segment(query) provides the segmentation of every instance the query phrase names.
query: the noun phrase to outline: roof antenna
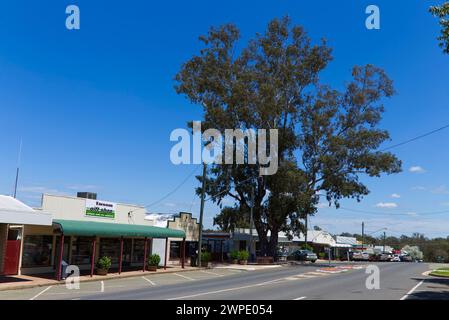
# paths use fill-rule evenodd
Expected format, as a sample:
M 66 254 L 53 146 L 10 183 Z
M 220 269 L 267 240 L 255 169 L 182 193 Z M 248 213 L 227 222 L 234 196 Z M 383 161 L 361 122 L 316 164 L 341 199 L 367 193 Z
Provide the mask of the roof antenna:
M 14 194 L 14 198 L 16 198 L 17 194 L 18 181 L 19 175 L 20 164 L 21 160 L 22 146 L 22 139 L 20 139 L 19 151 L 18 156 L 17 166 L 16 173 L 15 181 Z

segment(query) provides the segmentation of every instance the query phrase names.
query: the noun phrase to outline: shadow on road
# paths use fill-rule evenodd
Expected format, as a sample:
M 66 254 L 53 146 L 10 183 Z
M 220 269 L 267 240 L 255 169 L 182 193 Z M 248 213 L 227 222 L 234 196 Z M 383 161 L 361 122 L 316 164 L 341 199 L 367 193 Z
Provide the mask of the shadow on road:
M 421 287 L 416 291 L 410 295 L 408 299 L 415 300 L 449 300 L 449 279 L 443 278 L 438 278 L 435 277 L 426 279 L 425 280 Z M 419 281 L 423 279 L 421 279 L 414 279 Z

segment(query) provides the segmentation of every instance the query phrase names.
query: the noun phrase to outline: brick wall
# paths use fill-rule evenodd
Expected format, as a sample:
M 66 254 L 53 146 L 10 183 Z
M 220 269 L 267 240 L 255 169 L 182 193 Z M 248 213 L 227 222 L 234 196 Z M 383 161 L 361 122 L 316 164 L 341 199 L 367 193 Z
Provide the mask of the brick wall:
M 6 248 L 8 231 L 8 225 L 6 224 L 0 224 L 0 274 L 4 273 L 3 272 L 4 262 L 4 257 L 6 252 Z

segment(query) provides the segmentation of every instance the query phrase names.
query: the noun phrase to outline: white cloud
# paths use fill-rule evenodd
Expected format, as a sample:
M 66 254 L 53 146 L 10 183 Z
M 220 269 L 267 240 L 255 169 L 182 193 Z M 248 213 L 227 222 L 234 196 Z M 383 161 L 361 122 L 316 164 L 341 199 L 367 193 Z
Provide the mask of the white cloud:
M 409 172 L 414 173 L 418 173 L 418 174 L 426 172 L 426 170 L 420 166 L 413 166 L 409 168 Z
M 431 191 L 432 193 L 437 194 L 445 194 L 443 195 L 449 194 L 449 190 L 445 185 L 441 185 Z
M 378 208 L 395 208 L 399 206 L 396 203 L 392 202 L 381 202 L 374 205 Z
M 402 197 L 398 194 L 396 193 L 392 193 L 394 194 L 391 194 L 391 198 L 397 198 L 397 199 Z
M 331 207 L 329 205 L 329 203 L 319 203 L 317 206 L 317 208 L 322 209 Z

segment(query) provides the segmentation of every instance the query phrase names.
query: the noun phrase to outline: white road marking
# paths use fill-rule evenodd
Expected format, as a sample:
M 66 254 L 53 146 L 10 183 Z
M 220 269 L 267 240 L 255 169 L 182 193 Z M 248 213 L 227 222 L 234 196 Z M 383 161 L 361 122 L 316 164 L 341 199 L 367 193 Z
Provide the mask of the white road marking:
M 144 276 L 142 276 L 143 279 L 148 282 L 153 286 L 156 286 L 156 284 L 152 281 Z
M 303 300 L 307 298 L 308 297 L 303 296 L 305 297 L 300 297 L 292 300 L 296 301 Z
M 329 275 L 324 272 L 309 272 L 306 274 L 310 275 L 325 276 L 326 276 Z
M 219 290 L 194 294 L 186 296 L 179 297 L 167 299 L 168 300 L 175 300 L 188 299 L 201 296 L 214 294 L 232 291 L 234 291 L 255 287 L 262 286 L 276 282 L 277 282 L 283 279 L 275 279 L 277 280 L 273 280 L 256 284 L 239 287 L 230 288 L 226 289 Z
M 104 290 L 104 281 L 101 281 L 101 290 L 100 290 L 103 294 Z
M 200 271 L 203 273 L 217 276 L 219 277 L 223 277 L 225 275 L 223 275 L 209 271 Z
M 195 281 L 196 280 L 192 278 L 187 276 L 176 273 L 172 273 L 175 275 L 191 281 Z
M 413 294 L 416 289 L 423 284 L 425 280 L 422 280 L 422 281 L 412 288 L 407 294 L 403 296 L 400 300 L 406 300 L 409 296 L 409 295 Z
M 50 286 L 40 292 L 30 299 L 30 300 L 34 300 L 44 293 L 46 292 L 54 286 Z

